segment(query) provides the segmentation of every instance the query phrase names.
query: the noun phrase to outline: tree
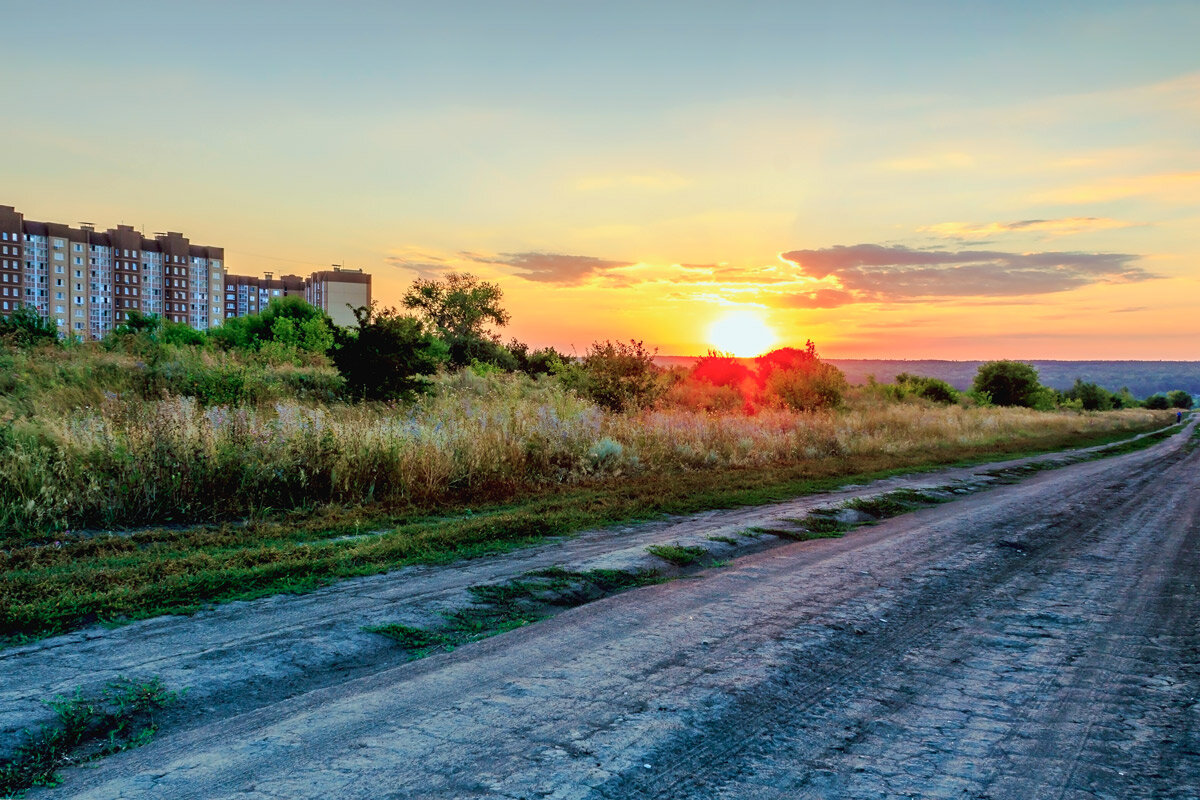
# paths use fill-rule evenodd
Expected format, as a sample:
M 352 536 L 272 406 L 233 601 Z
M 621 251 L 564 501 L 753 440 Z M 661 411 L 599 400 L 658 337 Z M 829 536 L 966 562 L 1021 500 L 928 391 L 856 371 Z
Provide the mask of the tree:
M 985 393 L 996 406 L 1020 406 L 1033 408 L 1037 406 L 1044 392 L 1037 371 L 1032 365 L 1022 362 L 1002 360 L 984 363 L 979 368 L 973 383 L 973 389 L 978 393 Z
M 28 347 L 41 342 L 55 342 L 58 338 L 57 328 L 47 319 L 42 319 L 32 305 L 20 304 L 7 316 L 0 315 L 0 339 L 22 347 Z
M 505 354 L 511 356 L 488 329 L 488 325 L 505 326 L 510 320 L 509 314 L 499 305 L 504 293 L 497 284 L 483 281 L 468 273 L 449 272 L 443 280 L 417 279 L 402 298 L 404 307 L 417 311 L 434 327 L 438 335 L 448 345 L 451 363 L 457 366 L 468 366 L 474 359 L 491 364 L 503 359 Z
M 1077 377 L 1073 387 L 1065 393 L 1066 397 L 1073 400 L 1079 400 L 1084 410 L 1097 411 L 1111 410 L 1114 406 L 1114 397 L 1110 392 L 1094 383 L 1084 382 Z
M 1167 399 L 1172 408 L 1189 409 L 1193 406 L 1193 398 L 1188 392 L 1181 390 L 1173 390 L 1167 394 Z
M 345 379 L 349 393 L 368 399 L 410 399 L 428 390 L 431 384 L 422 376 L 434 374 L 447 357 L 446 345 L 426 329 L 422 321 L 410 316 L 402 316 L 393 308 L 381 309 L 374 305 L 354 309 L 357 327 L 352 329 L 335 328 L 338 346 L 333 352 L 334 363 Z

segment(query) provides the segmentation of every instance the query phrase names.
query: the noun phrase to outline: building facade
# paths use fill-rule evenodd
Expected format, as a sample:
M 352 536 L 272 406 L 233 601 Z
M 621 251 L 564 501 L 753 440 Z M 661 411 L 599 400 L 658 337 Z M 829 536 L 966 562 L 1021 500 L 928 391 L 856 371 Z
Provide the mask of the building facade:
M 271 299 L 296 295 L 328 314 L 336 326 L 350 327 L 357 323 L 352 309 L 362 306 L 369 306 L 371 302 L 371 276 L 358 269 L 335 268 L 329 271 L 319 271 L 306 278 L 295 275 L 284 275 L 279 278 L 268 272 L 263 278 L 227 275 L 225 286 L 225 318 L 257 313 L 266 308 Z
M 348 327 L 357 324 L 353 309 L 364 306 L 369 306 L 371 302 L 371 276 L 358 269 L 333 268 L 333 270 L 316 272 L 311 275 L 306 284 L 305 297 L 310 304 L 323 310 L 339 326 Z
M 86 222 L 74 227 L 64 224 L 27 220 L 11 206 L 0 206 L 0 316 L 6 316 L 23 304 L 31 307 L 57 327 L 61 336 L 82 339 L 99 339 L 127 320 L 130 311 L 152 314 L 204 331 L 222 325 L 225 319 L 261 312 L 274 297 L 299 296 L 326 312 L 338 326 L 355 325 L 352 308 L 371 305 L 371 276 L 359 270 L 339 269 L 315 272 L 308 279 L 295 275 L 255 277 L 231 275 L 226 270 L 223 248 L 195 245 L 177 231 L 147 237 L 130 226 L 120 225 L 102 232 Z
M 55 324 L 63 337 L 99 339 L 126 320 L 130 311 L 156 315 L 203 330 L 220 325 L 225 317 L 219 298 L 225 279 L 223 248 L 195 245 L 177 231 L 156 235 L 152 240 L 126 224 L 101 232 L 86 223 L 74 228 L 64 224 L 27 220 L 11 206 L 0 206 L 0 315 L 8 315 L 20 305 L 31 305 L 39 315 Z

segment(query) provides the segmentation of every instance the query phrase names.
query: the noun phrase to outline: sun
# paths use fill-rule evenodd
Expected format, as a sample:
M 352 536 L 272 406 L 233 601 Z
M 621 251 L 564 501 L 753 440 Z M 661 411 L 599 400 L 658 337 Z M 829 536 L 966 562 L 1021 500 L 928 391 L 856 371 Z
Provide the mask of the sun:
M 777 340 L 773 330 L 753 311 L 743 310 L 730 313 L 711 324 L 708 330 L 708 340 L 713 348 L 723 353 L 731 353 L 738 357 L 753 357 L 767 352 Z

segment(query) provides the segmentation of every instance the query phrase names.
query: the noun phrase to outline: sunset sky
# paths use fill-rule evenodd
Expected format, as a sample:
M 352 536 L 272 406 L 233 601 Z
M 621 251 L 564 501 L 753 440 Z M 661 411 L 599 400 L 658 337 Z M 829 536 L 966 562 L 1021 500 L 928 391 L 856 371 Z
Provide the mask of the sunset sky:
M 461 269 L 500 284 L 513 321 L 503 336 L 580 352 L 596 339 L 641 339 L 664 354 L 697 354 L 714 344 L 710 326 L 728 316 L 772 330 L 778 345 L 814 340 L 825 357 L 1200 359 L 1200 2 L 603 2 L 0 2 L 1 200 L 32 219 L 183 232 L 196 243 L 223 246 L 233 273 L 307 272 L 337 263 L 370 271 L 377 300 L 395 306 L 412 279 Z

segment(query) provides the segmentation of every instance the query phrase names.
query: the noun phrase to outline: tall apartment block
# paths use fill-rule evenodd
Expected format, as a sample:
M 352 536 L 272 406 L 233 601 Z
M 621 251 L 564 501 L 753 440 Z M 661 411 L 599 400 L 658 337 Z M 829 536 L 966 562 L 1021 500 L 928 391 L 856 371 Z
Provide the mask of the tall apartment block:
M 264 309 L 273 297 L 302 296 L 307 302 L 327 313 L 336 325 L 347 327 L 357 324 L 352 308 L 371 305 L 371 276 L 360 269 L 335 268 L 329 271 L 319 271 L 306 278 L 295 275 L 284 275 L 277 279 L 270 271 L 262 278 L 231 275 L 226 276 L 225 313 L 226 318 L 256 313 Z
M 20 305 L 28 305 L 57 326 L 62 336 L 97 340 L 125 321 L 132 309 L 203 330 L 219 326 L 228 318 L 260 312 L 275 297 L 298 295 L 330 315 L 336 325 L 349 326 L 356 323 L 351 308 L 371 304 L 371 277 L 360 270 L 337 269 L 313 273 L 308 279 L 289 274 L 277 279 L 270 272 L 263 278 L 230 275 L 226 272 L 223 248 L 194 245 L 180 233 L 170 232 L 149 239 L 126 224 L 100 232 L 86 222 L 76 226 L 27 220 L 11 206 L 0 206 L 0 315 L 8 315 Z
M 130 310 L 155 315 L 202 330 L 220 325 L 225 317 L 219 299 L 224 280 L 224 249 L 191 244 L 181 233 L 169 232 L 149 239 L 126 224 L 101 232 L 85 223 L 76 228 L 63 224 L 27 220 L 11 206 L 0 206 L 0 314 L 8 314 L 22 304 L 34 307 L 40 316 L 53 322 L 64 337 L 99 338 L 127 319 Z

